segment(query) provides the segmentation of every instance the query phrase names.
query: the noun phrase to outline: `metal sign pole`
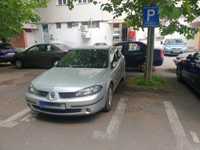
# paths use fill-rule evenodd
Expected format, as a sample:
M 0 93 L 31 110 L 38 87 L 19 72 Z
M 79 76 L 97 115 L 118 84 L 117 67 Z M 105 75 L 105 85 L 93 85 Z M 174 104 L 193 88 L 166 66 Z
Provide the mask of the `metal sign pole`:
M 146 60 L 146 66 L 145 79 L 147 80 L 151 80 L 152 76 L 153 65 L 154 55 L 154 37 L 155 31 L 154 27 L 148 27 L 148 38 L 147 45 Z
M 148 27 L 148 33 L 147 46 L 146 57 L 145 80 L 150 80 L 152 79 L 152 75 L 154 55 L 154 41 L 155 27 L 159 27 L 159 8 L 158 6 L 154 4 L 155 2 L 154 3 L 153 2 L 151 6 L 146 6 L 144 7 L 143 16 L 143 25 L 144 27 Z

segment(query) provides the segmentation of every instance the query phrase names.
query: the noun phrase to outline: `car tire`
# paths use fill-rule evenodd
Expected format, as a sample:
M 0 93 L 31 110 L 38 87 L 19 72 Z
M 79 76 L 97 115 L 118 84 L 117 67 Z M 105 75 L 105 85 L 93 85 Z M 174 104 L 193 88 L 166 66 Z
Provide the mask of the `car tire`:
M 21 60 L 16 60 L 15 63 L 16 68 L 20 69 L 23 68 L 23 64 Z
M 106 98 L 106 102 L 105 106 L 104 111 L 107 112 L 111 111 L 112 107 L 113 91 L 113 90 L 112 86 L 109 86 L 109 88 L 107 92 Z
M 176 71 L 177 76 L 177 80 L 180 82 L 183 82 L 182 71 L 182 67 L 179 65 L 178 64 Z

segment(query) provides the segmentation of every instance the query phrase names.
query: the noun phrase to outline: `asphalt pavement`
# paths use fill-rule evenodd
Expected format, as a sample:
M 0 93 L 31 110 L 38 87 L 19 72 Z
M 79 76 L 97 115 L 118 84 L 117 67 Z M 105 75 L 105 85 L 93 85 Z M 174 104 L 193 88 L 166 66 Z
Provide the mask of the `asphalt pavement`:
M 157 91 L 150 91 L 138 90 L 122 85 L 118 88 L 114 96 L 114 105 L 112 111 L 108 113 L 101 112 L 91 116 L 83 117 L 59 117 L 42 115 L 36 116 L 31 114 L 25 103 L 24 95 L 31 80 L 46 70 L 39 69 L 24 69 L 18 70 L 14 67 L 7 65 L 0 65 L 0 150 L 63 150 L 70 149 L 75 150 L 79 149 L 86 150 L 153 150 L 200 150 L 200 96 L 198 96 L 184 84 L 177 82 L 175 72 L 175 66 L 172 61 L 173 57 L 166 57 L 164 65 L 156 69 L 155 73 L 159 74 L 165 77 L 169 84 L 165 90 Z M 135 73 L 128 73 L 128 76 L 134 76 Z

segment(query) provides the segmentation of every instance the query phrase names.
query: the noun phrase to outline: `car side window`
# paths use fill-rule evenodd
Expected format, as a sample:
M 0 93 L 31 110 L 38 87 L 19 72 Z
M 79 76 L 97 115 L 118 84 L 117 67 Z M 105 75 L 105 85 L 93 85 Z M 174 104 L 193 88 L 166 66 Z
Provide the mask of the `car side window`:
M 47 46 L 48 45 L 39 45 L 39 51 L 42 52 L 47 52 L 48 51 Z
M 54 52 L 59 52 L 61 50 L 59 48 L 53 45 L 51 45 L 51 51 Z
M 29 49 L 28 48 L 28 52 L 39 52 L 39 48 L 38 45 L 36 46 L 34 46 Z
M 120 59 L 121 55 L 119 54 L 119 50 L 116 50 L 114 54 L 113 61 L 111 62 L 117 64 Z
M 128 50 L 129 52 L 140 51 L 141 49 L 140 45 L 139 45 L 136 43 L 129 43 L 129 49 Z

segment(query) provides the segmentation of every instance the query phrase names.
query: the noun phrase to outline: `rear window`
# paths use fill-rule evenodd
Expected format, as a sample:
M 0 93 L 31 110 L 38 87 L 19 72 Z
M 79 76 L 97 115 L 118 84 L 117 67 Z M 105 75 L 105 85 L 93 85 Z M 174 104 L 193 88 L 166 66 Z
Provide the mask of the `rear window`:
M 171 40 L 166 40 L 165 44 L 170 44 L 168 45 L 173 44 L 184 44 L 184 41 L 180 39 L 169 39 Z
M 65 51 L 70 49 L 70 47 L 66 45 L 62 44 L 54 44 L 55 46 L 61 50 L 64 50 Z
M 11 44 L 5 43 L 0 43 L 0 49 L 11 49 L 12 48 Z

